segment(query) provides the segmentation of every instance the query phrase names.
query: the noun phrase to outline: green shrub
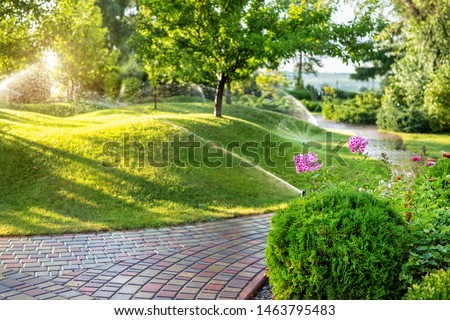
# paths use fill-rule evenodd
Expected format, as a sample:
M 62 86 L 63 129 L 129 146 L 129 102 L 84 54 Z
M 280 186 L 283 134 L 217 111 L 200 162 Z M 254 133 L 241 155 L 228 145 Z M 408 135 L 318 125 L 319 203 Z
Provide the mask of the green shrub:
M 418 56 L 408 55 L 396 62 L 393 75 L 389 77 L 389 83 L 385 89 L 385 94 L 382 100 L 382 106 L 377 118 L 377 124 L 381 129 L 408 132 L 430 132 L 430 117 L 427 110 L 424 106 L 424 91 L 431 79 L 422 72 L 427 68 L 422 63 L 424 62 Z
M 107 97 L 114 100 L 118 98 L 120 93 L 121 81 L 120 75 L 119 72 L 116 72 L 112 71 L 105 76 L 104 81 L 104 89 L 106 97 Z
M 311 112 L 321 112 L 322 110 L 322 103 L 318 101 L 314 101 L 302 100 L 303 105 Z
M 410 252 L 408 261 L 403 266 L 401 275 L 401 279 L 406 282 L 406 286 L 410 286 L 418 282 L 427 274 L 433 271 L 450 268 L 450 210 L 447 208 L 440 208 L 428 213 L 426 217 L 415 219 L 410 223 L 411 232 L 415 239 L 415 244 L 414 249 Z
M 408 288 L 408 291 L 404 298 L 408 300 L 450 300 L 450 269 L 442 270 L 442 269 L 429 274 L 423 278 L 422 282 L 418 284 L 414 284 L 412 287 Z
M 430 174 L 432 178 L 433 176 L 433 184 L 438 188 L 445 191 L 448 196 L 449 200 L 449 205 L 450 203 L 450 159 L 447 159 L 442 157 L 442 158 L 437 160 L 435 166 L 431 167 L 430 170 Z
M 321 98 L 318 90 L 313 86 L 309 84 L 304 88 L 309 92 L 310 92 L 311 96 L 311 101 L 316 101 L 320 99 Z
M 424 99 L 425 105 L 428 110 L 428 114 L 430 118 L 430 123 L 431 131 L 436 132 L 450 132 L 450 65 L 446 65 L 441 68 L 433 75 L 432 80 L 426 87 L 424 95 Z
M 322 114 L 325 119 L 328 119 L 337 121 L 335 118 L 336 113 L 337 114 L 336 110 L 337 104 L 337 100 L 328 98 L 322 103 Z
M 352 99 L 343 100 L 337 99 L 327 99 L 322 105 L 322 111 L 324 118 L 336 121 L 355 124 L 375 124 L 377 119 L 377 115 L 381 105 L 380 101 L 375 94 L 369 92 L 365 92 Z
M 347 91 L 342 90 L 337 88 L 334 89 L 336 99 L 337 98 L 345 100 L 346 99 L 351 99 L 355 98 L 358 94 L 357 92 Z
M 297 89 L 293 90 L 290 90 L 287 92 L 296 98 L 296 99 L 301 100 L 312 100 L 312 96 L 311 92 L 305 89 Z
M 381 299 L 400 298 L 402 294 L 399 284 L 399 276 L 402 265 L 407 259 L 410 240 L 404 221 L 396 211 L 385 202 L 367 193 L 352 191 L 344 191 L 335 189 L 309 195 L 296 200 L 286 209 L 277 212 L 272 221 L 272 229 L 269 234 L 266 255 L 270 279 L 276 299 Z
M 408 107 L 400 107 L 391 102 L 392 103 L 383 103 L 381 108 L 378 113 L 376 123 L 381 129 L 405 132 L 413 133 L 428 132 L 430 131 L 430 122 L 425 110 L 420 104 L 413 104 Z
M 68 117 L 76 115 L 74 105 L 70 103 L 48 103 L 46 104 L 7 104 L 1 106 L 8 109 L 33 112 L 54 116 L 59 117 Z M 106 109 L 108 108 L 91 102 L 85 102 L 83 101 L 79 103 L 78 112 L 81 113 L 85 113 L 94 111 L 99 110 Z
M 14 110 L 26 111 L 39 113 L 53 116 L 62 117 L 67 117 L 75 115 L 75 110 L 73 105 L 69 103 L 49 103 L 47 104 L 15 104 L 5 105 L 6 108 Z
M 121 89 L 121 98 L 128 100 L 136 98 L 139 94 L 142 87 L 142 81 L 139 79 L 135 77 L 127 77 L 122 81 L 122 85 L 123 89 Z

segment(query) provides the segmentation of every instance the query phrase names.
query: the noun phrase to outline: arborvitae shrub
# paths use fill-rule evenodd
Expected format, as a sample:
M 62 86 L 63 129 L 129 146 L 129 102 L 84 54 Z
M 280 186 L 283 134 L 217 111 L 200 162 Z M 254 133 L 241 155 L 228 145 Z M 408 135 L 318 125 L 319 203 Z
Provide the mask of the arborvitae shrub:
M 266 256 L 269 269 L 269 276 L 276 299 L 398 299 L 404 294 L 400 287 L 399 275 L 403 264 L 407 259 L 411 240 L 404 221 L 396 211 L 383 200 L 366 193 L 353 191 L 330 190 L 322 193 L 314 193 L 296 200 L 286 209 L 277 212 L 272 221 L 272 229 L 269 235 Z

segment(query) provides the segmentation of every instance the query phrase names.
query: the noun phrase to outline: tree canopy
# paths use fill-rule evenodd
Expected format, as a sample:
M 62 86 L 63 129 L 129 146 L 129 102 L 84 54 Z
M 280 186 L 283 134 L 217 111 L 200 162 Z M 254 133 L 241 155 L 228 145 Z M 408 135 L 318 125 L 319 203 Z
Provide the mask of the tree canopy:
M 391 0 L 397 14 L 396 19 L 388 27 L 398 24 L 401 37 L 401 49 L 403 53 L 392 66 L 391 74 L 388 79 L 389 84 L 386 88 L 383 103 L 382 116 L 379 120 L 379 125 L 384 128 L 393 130 L 421 132 L 428 131 L 444 132 L 450 130 L 450 101 L 447 93 L 450 89 L 450 76 L 448 72 L 450 68 L 450 3 L 446 0 L 423 1 L 415 0 Z
M 3 0 L 0 7 L 0 74 L 9 73 L 18 69 L 31 59 L 39 49 L 39 46 L 44 39 L 40 22 L 51 6 L 47 1 L 39 0 Z
M 92 85 L 95 80 L 102 78 L 102 74 L 107 67 L 109 58 L 105 40 L 106 29 L 102 27 L 102 21 L 100 8 L 95 5 L 94 0 L 59 0 L 54 10 L 49 23 L 53 33 L 52 47 L 58 55 L 61 61 L 60 73 L 68 88 L 69 99 L 76 101 L 79 87 Z
M 221 116 L 222 101 L 225 84 L 248 76 L 262 66 L 276 68 L 282 60 L 294 56 L 297 51 L 341 56 L 345 59 L 356 59 L 364 48 L 361 35 L 367 35 L 372 27 L 366 24 L 367 20 L 359 20 L 352 24 L 342 25 L 331 23 L 330 18 L 334 8 L 330 3 L 319 0 L 290 1 L 284 0 L 273 1 L 253 0 L 242 1 L 208 0 L 200 1 L 190 0 L 141 0 L 139 4 L 139 10 L 136 41 L 138 53 L 148 63 L 153 59 L 164 61 L 175 65 L 186 74 L 193 73 L 203 81 L 213 82 L 217 84 L 215 100 L 215 116 Z

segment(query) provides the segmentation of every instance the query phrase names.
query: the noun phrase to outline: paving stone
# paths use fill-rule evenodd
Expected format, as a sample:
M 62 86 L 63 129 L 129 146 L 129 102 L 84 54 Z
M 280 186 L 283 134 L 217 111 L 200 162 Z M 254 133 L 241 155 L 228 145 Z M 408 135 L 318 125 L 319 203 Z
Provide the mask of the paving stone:
M 126 286 L 122 286 L 118 292 L 118 293 L 129 294 L 134 294 L 139 291 L 140 287 L 141 288 L 140 286 L 130 285 L 124 285 Z
M 24 294 L 34 297 L 40 295 L 47 293 L 48 292 L 39 288 L 35 288 L 35 289 L 24 291 Z
M 25 294 L 18 294 L 16 295 L 15 295 L 8 297 L 8 300 L 38 300 L 36 299 L 35 298 Z
M 156 296 L 156 297 L 163 298 L 174 298 L 177 294 L 177 292 L 175 291 L 167 291 L 163 290 L 159 292 L 158 292 Z
M 142 288 L 142 292 L 148 292 L 155 293 L 159 291 L 163 286 L 163 284 L 152 283 L 148 283 Z

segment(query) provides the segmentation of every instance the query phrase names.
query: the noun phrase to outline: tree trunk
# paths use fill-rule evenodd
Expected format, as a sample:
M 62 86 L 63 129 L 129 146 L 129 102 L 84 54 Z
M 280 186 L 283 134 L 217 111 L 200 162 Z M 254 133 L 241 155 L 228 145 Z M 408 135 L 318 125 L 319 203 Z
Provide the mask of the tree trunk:
M 298 90 L 304 89 L 304 85 L 302 76 L 303 68 L 303 54 L 301 51 L 299 54 L 299 62 L 297 66 L 298 68 L 297 80 L 296 85 L 296 89 L 300 89 Z
M 231 105 L 232 101 L 231 86 L 231 80 L 229 80 L 228 82 L 227 80 L 226 87 L 226 104 Z
M 157 87 L 155 84 L 153 92 L 154 100 L 154 109 L 157 109 Z
M 225 85 L 228 79 L 228 77 L 222 74 L 217 85 L 215 97 L 214 108 L 214 115 L 217 117 L 221 117 L 221 113 L 223 98 Z
M 404 2 L 406 5 L 408 9 L 415 18 L 420 17 L 421 13 L 420 11 L 417 7 L 413 2 L 412 0 L 404 0 Z
M 74 106 L 75 114 L 77 114 L 79 113 L 78 106 L 78 87 L 79 89 L 78 83 L 77 83 L 74 81 L 72 81 L 72 92 L 73 96 L 72 98 Z

